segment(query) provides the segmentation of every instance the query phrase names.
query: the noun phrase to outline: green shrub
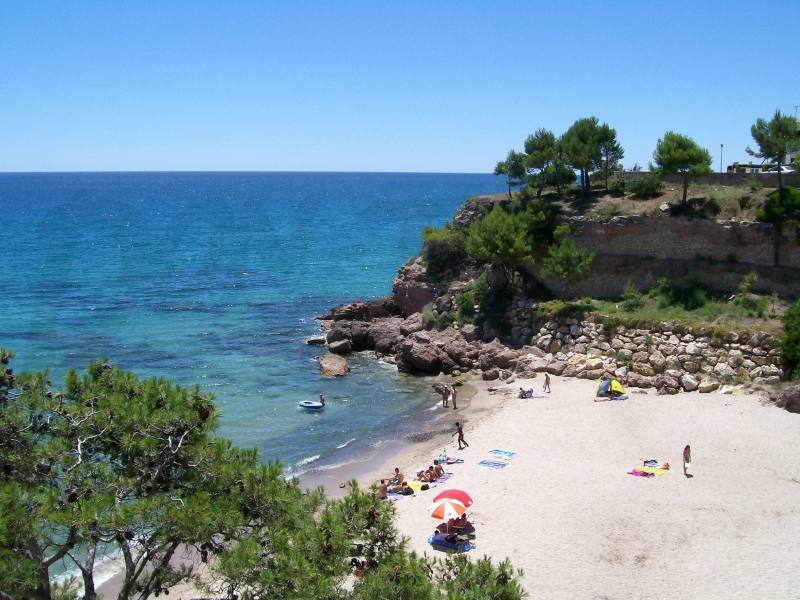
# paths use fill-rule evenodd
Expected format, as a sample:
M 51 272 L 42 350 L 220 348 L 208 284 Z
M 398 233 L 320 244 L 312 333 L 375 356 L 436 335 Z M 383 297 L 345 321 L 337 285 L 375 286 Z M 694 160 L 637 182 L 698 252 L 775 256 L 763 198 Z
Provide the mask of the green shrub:
M 641 199 L 647 199 L 656 197 L 661 194 L 662 186 L 662 181 L 656 174 L 648 173 L 631 181 L 628 185 L 628 189 L 632 192 L 635 197 Z
M 659 279 L 655 288 L 651 289 L 648 295 L 657 301 L 658 308 L 665 308 L 679 305 L 688 311 L 695 310 L 705 305 L 709 300 L 707 291 L 696 276 L 691 275 L 682 281 L 673 284 L 665 276 Z
M 640 308 L 644 305 L 644 300 L 643 296 L 632 281 L 628 281 L 625 285 L 621 296 L 623 309 L 627 312 L 632 312 Z
M 467 323 L 473 323 L 475 319 L 476 313 L 475 307 L 476 303 L 475 293 L 472 288 L 468 288 L 459 293 L 456 298 L 457 309 L 459 322 L 462 324 Z
M 506 287 L 489 285 L 486 273 L 484 270 L 475 280 L 473 288 L 475 303 L 479 308 L 474 320 L 478 324 L 485 324 L 505 331 L 508 325 L 506 315 L 512 294 Z
M 614 177 L 609 184 L 609 189 L 612 194 L 618 196 L 624 196 L 626 189 L 626 183 L 624 177 Z
M 787 310 L 783 317 L 784 331 L 785 331 L 781 350 L 781 356 L 786 376 L 791 379 L 800 377 L 800 300 L 798 300 Z
M 457 268 L 466 259 L 465 242 L 466 234 L 461 230 L 454 229 L 448 222 L 443 228 L 427 227 L 423 233 L 423 246 L 422 255 L 428 266 L 428 272 L 435 276 L 444 274 Z

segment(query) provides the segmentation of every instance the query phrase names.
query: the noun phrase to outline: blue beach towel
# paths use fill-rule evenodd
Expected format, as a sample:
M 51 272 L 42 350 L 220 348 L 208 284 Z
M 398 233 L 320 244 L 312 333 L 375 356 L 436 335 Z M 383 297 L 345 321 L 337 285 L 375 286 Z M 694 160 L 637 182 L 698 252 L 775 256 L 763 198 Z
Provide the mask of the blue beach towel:
M 494 449 L 490 452 L 498 457 L 503 458 L 509 460 L 514 457 L 516 453 L 511 451 L 507 451 L 498 449 Z
M 432 535 L 428 537 L 427 541 L 433 548 L 451 552 L 467 552 L 474 548 L 474 545 L 468 541 L 462 541 L 450 542 L 445 539 L 445 536 L 439 535 Z
M 490 460 L 481 460 L 478 465 L 485 468 L 500 469 L 505 468 L 509 464 L 505 462 L 494 461 Z

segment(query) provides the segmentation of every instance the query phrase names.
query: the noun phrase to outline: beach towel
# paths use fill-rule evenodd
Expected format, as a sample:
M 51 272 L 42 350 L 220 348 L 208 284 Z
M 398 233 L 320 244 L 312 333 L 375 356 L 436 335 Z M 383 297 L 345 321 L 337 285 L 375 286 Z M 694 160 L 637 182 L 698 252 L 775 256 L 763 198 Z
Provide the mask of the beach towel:
M 434 481 L 437 483 L 444 483 L 454 475 L 451 473 L 445 473 L 445 474 L 441 476 Z
M 449 465 L 454 464 L 459 464 L 464 463 L 464 459 L 462 458 L 454 458 L 448 457 L 446 463 L 447 464 Z
M 638 469 L 642 471 L 647 473 L 651 473 L 655 475 L 661 475 L 666 474 L 667 470 L 660 468 L 653 467 L 647 466 L 638 467 Z
M 616 396 L 601 396 L 595 397 L 594 402 L 600 402 L 620 400 L 627 400 L 629 396 L 625 395 L 620 395 Z
M 493 454 L 497 457 L 502 458 L 508 460 L 512 459 L 515 456 L 515 452 L 497 449 L 491 450 L 491 454 Z
M 630 471 L 627 474 L 640 477 L 651 478 L 655 477 L 655 474 L 646 472 L 638 469 L 634 469 Z
M 467 552 L 474 548 L 474 545 L 468 541 L 457 541 L 453 542 L 447 541 L 446 536 L 439 534 L 437 535 L 432 535 L 428 537 L 427 541 L 433 548 L 445 551 L 456 552 Z
M 479 466 L 484 468 L 499 469 L 505 468 L 508 464 L 507 462 L 503 462 L 488 460 L 482 460 L 479 462 Z

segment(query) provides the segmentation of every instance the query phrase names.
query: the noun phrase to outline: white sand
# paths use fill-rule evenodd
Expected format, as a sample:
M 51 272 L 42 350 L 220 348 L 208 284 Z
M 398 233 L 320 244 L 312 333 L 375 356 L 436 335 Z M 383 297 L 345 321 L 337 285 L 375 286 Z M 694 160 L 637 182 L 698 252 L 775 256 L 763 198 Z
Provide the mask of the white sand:
M 399 530 L 410 538 L 410 549 L 431 554 L 426 538 L 438 523 L 425 512 L 436 493 L 450 487 L 468 490 L 475 502 L 469 513 L 477 529 L 477 548 L 469 555 L 511 559 L 514 565 L 524 570 L 523 585 L 533 599 L 659 599 L 730 598 L 771 599 L 800 598 L 800 416 L 766 405 L 758 397 L 691 393 L 669 396 L 631 394 L 629 401 L 593 403 L 597 382 L 552 377 L 553 393 L 546 399 L 516 399 L 518 387 L 541 387 L 541 380 L 520 381 L 499 388 L 513 391 L 513 395 L 489 394 L 484 384 L 473 402 L 474 408 L 495 407 L 489 415 L 468 422 L 464 434 L 471 447 L 459 452 L 454 441 L 447 443 L 448 454 L 463 457 L 466 463 L 447 468 L 456 474 L 450 483 L 397 501 Z M 625 474 L 647 457 L 667 461 L 674 467 L 667 475 L 646 479 Z M 433 442 L 394 459 L 408 474 L 411 468 L 429 462 L 442 446 Z M 517 455 L 504 470 L 485 470 L 477 465 L 494 448 L 516 451 Z M 682 450 L 687 443 L 692 445 L 693 479 L 683 477 Z

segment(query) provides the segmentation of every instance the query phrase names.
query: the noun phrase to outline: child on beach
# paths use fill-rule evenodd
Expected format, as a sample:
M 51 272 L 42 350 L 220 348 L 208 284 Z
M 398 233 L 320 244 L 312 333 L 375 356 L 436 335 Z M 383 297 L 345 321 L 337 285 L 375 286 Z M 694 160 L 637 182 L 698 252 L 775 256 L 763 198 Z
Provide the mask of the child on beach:
M 690 474 L 691 463 L 691 450 L 690 445 L 686 445 L 683 452 L 683 465 L 684 475 L 688 478 L 694 477 Z
M 456 427 L 456 431 L 453 436 L 457 435 L 458 436 L 457 440 L 459 445 L 459 450 L 462 450 L 464 448 L 469 447 L 469 444 L 465 440 L 463 434 L 463 430 L 459 422 L 454 423 Z M 463 443 L 463 448 L 462 446 Z
M 380 483 L 379 489 L 378 491 L 379 499 L 383 500 L 387 499 L 388 489 L 388 484 L 386 484 L 385 480 L 381 478 Z
M 551 392 L 550 385 L 550 379 L 549 374 L 545 373 L 545 377 L 544 381 L 543 390 L 544 392 L 549 393 Z

